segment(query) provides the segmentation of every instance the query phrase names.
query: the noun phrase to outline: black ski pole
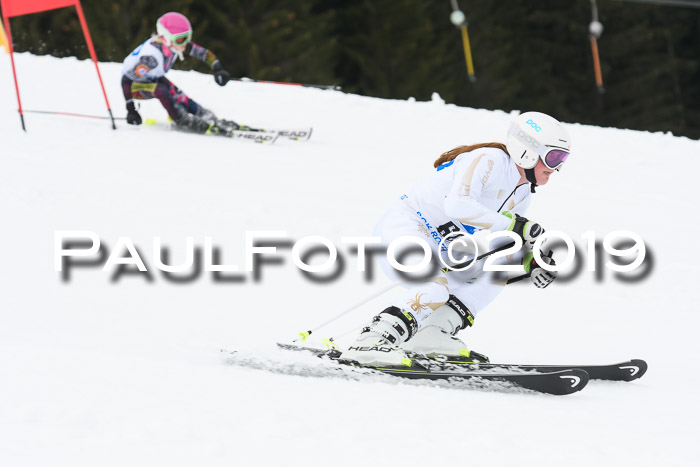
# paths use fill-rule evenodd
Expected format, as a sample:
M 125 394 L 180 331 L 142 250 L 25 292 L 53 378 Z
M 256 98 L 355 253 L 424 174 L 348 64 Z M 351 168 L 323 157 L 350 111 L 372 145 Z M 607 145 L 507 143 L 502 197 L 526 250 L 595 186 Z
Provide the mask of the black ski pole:
M 498 252 L 505 250 L 514 246 L 516 242 L 510 242 L 507 244 L 503 245 L 483 254 L 464 262 L 448 268 L 451 271 L 455 271 L 463 269 L 471 265 L 474 261 L 478 261 Z

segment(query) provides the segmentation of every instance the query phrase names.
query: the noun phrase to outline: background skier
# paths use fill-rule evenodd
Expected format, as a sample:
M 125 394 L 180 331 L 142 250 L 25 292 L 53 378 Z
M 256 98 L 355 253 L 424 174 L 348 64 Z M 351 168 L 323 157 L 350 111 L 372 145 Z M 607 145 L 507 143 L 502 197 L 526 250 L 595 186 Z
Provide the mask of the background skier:
M 134 100 L 157 98 L 165 108 L 179 129 L 199 133 L 213 132 L 220 133 L 240 128 L 233 122 L 217 119 L 215 115 L 192 99 L 167 79 L 165 75 L 172 67 L 178 58 L 184 60 L 184 54 L 199 59 L 211 67 L 216 83 L 223 87 L 230 79 L 230 74 L 224 69 L 215 55 L 209 50 L 192 42 L 192 28 L 188 19 L 180 13 L 169 12 L 159 18 L 156 25 L 157 35 L 146 40 L 125 58 L 122 73 L 122 86 L 127 108 L 127 123 L 140 126 L 142 119 L 135 107 Z
M 555 279 L 557 273 L 545 271 L 537 264 L 531 251 L 536 239 L 543 231 L 539 225 L 521 216 L 528 208 L 535 185 L 546 185 L 551 174 L 561 166 L 569 155 L 570 138 L 563 126 L 554 118 L 538 112 L 528 112 L 519 116 L 509 128 L 506 144 L 488 143 L 457 147 L 441 155 L 434 164 L 437 171 L 409 191 L 380 221 L 375 231 L 385 245 L 402 236 L 420 236 L 431 245 L 433 256 L 441 254 L 447 263 L 445 237 L 450 234 L 459 235 L 483 236 L 481 231 L 512 231 L 522 238 L 524 246 L 516 256 L 508 259 L 521 262 L 535 285 L 543 289 Z M 468 360 L 485 357 L 472 354 L 455 334 L 473 324 L 475 316 L 489 304 L 503 289 L 506 283 L 502 276 L 483 271 L 484 258 L 465 271 L 447 273 L 442 271 L 427 282 L 412 286 L 402 298 L 376 316 L 342 355 L 342 359 L 367 364 L 409 364 L 405 350 L 427 355 L 441 355 L 456 359 Z M 491 242 L 482 252 L 490 251 L 511 241 L 505 237 Z M 398 279 L 396 271 L 384 261 L 382 267 L 388 275 Z M 551 257 L 543 256 L 543 261 L 553 264 Z

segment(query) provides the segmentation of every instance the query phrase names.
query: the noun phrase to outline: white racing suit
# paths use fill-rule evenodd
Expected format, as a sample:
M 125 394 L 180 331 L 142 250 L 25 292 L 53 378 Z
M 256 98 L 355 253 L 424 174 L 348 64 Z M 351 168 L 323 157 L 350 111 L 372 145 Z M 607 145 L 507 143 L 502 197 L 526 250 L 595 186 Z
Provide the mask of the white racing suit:
M 374 235 L 380 237 L 383 245 L 388 245 L 391 241 L 403 236 L 412 236 L 422 238 L 430 244 L 434 260 L 440 255 L 446 259 L 447 244 L 443 242 L 444 237 L 452 232 L 483 237 L 485 233 L 506 230 L 512 221 L 501 213 L 508 211 L 524 216 L 531 199 L 529 182 L 520 184 L 521 176 L 516 165 L 506 152 L 496 148 L 480 148 L 460 155 L 453 160 L 438 167 L 437 171 L 412 188 L 409 192 L 401 196 L 401 200 L 386 213 L 376 226 Z M 424 282 L 409 282 L 404 284 L 407 290 L 394 305 L 414 316 L 419 325 L 427 316 L 446 302 L 450 294 L 455 295 L 471 312 L 474 316 L 486 307 L 503 289 L 505 282 L 496 280 L 495 273 L 483 271 L 484 259 L 474 263 L 469 269 L 459 272 L 441 272 Z M 390 277 L 398 280 L 402 278 L 388 262 L 385 255 L 379 255 L 383 270 Z M 479 255 L 510 242 L 510 238 L 502 237 L 479 251 Z M 522 259 L 522 253 L 498 260 L 495 264 L 507 262 L 511 264 Z M 458 258 L 462 256 L 456 252 L 452 255 Z M 416 263 L 408 260 L 401 264 Z

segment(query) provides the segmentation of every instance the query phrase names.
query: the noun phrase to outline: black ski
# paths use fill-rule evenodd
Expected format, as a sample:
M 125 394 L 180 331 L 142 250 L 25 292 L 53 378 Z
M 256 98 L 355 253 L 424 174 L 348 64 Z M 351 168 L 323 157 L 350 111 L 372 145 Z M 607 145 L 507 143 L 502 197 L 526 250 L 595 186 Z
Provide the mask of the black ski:
M 466 371 L 488 370 L 507 371 L 527 371 L 545 373 L 574 369 L 586 370 L 591 380 L 632 381 L 640 378 L 646 373 L 648 366 L 644 360 L 638 359 L 631 359 L 620 363 L 599 365 L 541 365 L 519 364 L 485 363 L 471 360 L 464 357 L 446 360 L 421 356 L 415 356 L 414 361 L 433 371 L 453 371 L 457 370 Z M 315 353 L 324 352 L 323 350 L 292 346 L 285 344 L 278 344 L 283 348 L 295 347 L 297 349 L 309 350 Z
M 299 351 L 307 351 L 321 358 L 329 359 L 341 365 L 409 379 L 456 382 L 463 381 L 468 382 L 474 387 L 480 387 L 498 389 L 520 388 L 553 395 L 565 395 L 580 391 L 585 387 L 589 379 L 588 375 L 584 370 L 576 369 L 565 369 L 560 371 L 546 372 L 509 372 L 505 373 L 479 369 L 475 371 L 435 371 L 417 362 L 410 366 L 400 366 L 380 367 L 361 365 L 355 362 L 346 362 L 339 359 L 341 352 L 333 349 L 329 350 L 316 349 L 286 344 L 277 344 L 281 349 Z
M 477 369 L 500 370 L 517 370 L 541 372 L 552 372 L 575 368 L 586 371 L 591 379 L 617 381 L 632 381 L 641 378 L 645 373 L 648 367 L 646 361 L 639 359 L 633 359 L 615 364 L 595 365 L 530 365 L 518 364 L 482 363 L 465 360 L 441 360 L 421 358 L 416 359 L 423 365 L 434 370 L 442 371 L 450 369 L 460 368 L 471 371 Z
M 588 375 L 585 371 L 577 369 L 569 369 L 547 373 L 490 373 L 486 371 L 462 372 L 443 372 L 433 371 L 415 362 L 411 367 L 393 367 L 387 368 L 366 366 L 338 361 L 339 363 L 371 369 L 382 373 L 412 379 L 458 381 L 460 380 L 486 384 L 493 383 L 502 383 L 506 386 L 514 386 L 543 393 L 555 395 L 565 395 L 580 391 L 585 387 L 589 379 Z

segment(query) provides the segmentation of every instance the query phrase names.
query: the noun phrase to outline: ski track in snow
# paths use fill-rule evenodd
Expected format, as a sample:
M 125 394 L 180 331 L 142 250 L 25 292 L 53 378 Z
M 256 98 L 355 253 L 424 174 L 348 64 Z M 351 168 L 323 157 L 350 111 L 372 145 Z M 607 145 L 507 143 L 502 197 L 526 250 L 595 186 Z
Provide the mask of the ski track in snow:
M 574 281 L 558 281 L 543 292 L 525 283 L 509 288 L 461 335 L 470 347 L 497 362 L 546 363 L 610 363 L 632 358 L 646 359 L 650 370 L 641 380 L 630 383 L 591 382 L 582 392 L 563 397 L 456 390 L 377 377 L 367 381 L 295 376 L 251 369 L 269 363 L 271 344 L 284 342 L 389 284 L 375 267 L 375 280 L 367 283 L 356 269 L 356 256 L 339 246 L 347 264 L 341 279 L 331 284 L 310 283 L 291 264 L 290 249 L 279 248 L 283 264 L 264 265 L 260 282 L 247 273 L 242 281 L 217 282 L 207 272 L 186 283 L 174 283 L 154 268 L 153 236 L 171 251 L 171 265 L 183 262 L 186 235 L 200 247 L 207 235 L 221 248 L 223 263 L 243 265 L 245 230 L 285 230 L 290 238 L 321 234 L 341 246 L 340 237 L 369 235 L 380 216 L 412 184 L 430 172 L 436 156 L 457 145 L 503 140 L 509 114 L 447 105 L 436 95 L 428 102 L 385 100 L 323 90 L 234 82 L 221 89 L 208 74 L 173 71 L 167 76 L 190 96 L 219 115 L 256 127 L 314 127 L 313 138 L 305 144 L 283 141 L 267 146 L 117 123 L 117 132 L 100 120 L 26 114 L 27 133 L 20 131 L 9 59 L 0 54 L 0 217 L 3 245 L 0 303 L 0 466 L 148 466 L 315 465 L 490 466 L 589 465 L 686 466 L 697 464 L 698 374 L 695 363 L 699 297 L 694 247 L 697 237 L 690 190 L 700 169 L 700 142 L 672 135 L 568 124 L 574 149 L 564 169 L 538 190 L 528 215 L 549 229 L 564 230 L 582 247 L 581 234 L 592 229 L 599 239 L 613 230 L 632 230 L 644 238 L 655 267 L 644 281 L 625 284 L 604 267 L 600 282 L 584 266 Z M 108 115 L 91 61 L 15 54 L 23 108 Z M 53 269 L 55 230 L 93 230 L 110 250 L 122 235 L 133 239 L 152 275 L 130 275 L 112 280 L 112 273 L 86 267 L 72 269 L 68 283 Z M 326 337 L 363 325 L 399 291 L 393 290 L 316 335 Z M 125 116 L 118 63 L 100 64 L 114 116 Z M 338 373 L 316 358 L 295 356 L 283 366 L 289 374 Z M 158 102 L 142 102 L 141 116 L 165 122 L 167 117 Z M 234 348 L 259 358 L 228 365 L 221 349 Z

